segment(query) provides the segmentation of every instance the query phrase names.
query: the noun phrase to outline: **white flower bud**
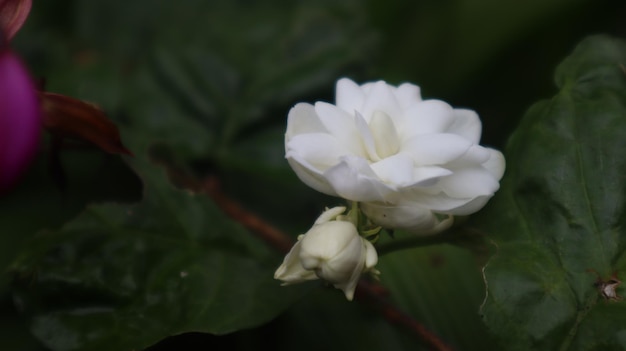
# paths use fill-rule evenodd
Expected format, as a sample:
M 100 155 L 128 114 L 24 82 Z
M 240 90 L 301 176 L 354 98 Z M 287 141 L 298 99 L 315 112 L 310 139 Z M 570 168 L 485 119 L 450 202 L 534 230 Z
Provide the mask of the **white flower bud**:
M 336 207 L 325 212 L 321 215 L 311 229 L 305 234 L 300 236 L 298 241 L 287 255 L 282 264 L 277 270 L 274 277 L 282 281 L 286 284 L 291 284 L 319 278 L 329 282 L 335 287 L 342 290 L 348 300 L 352 300 L 359 278 L 363 272 L 377 272 L 374 268 L 378 259 L 376 251 L 372 244 L 360 236 L 355 225 L 351 222 L 343 219 L 340 215 L 346 208 Z

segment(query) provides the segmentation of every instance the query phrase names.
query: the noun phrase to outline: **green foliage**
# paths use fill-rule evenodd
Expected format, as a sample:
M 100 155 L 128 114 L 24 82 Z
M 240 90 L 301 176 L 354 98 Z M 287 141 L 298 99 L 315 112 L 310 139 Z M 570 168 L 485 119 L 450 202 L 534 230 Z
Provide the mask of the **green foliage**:
M 100 104 L 120 128 L 124 142 L 136 155 L 134 159 L 107 156 L 93 150 L 63 150 L 60 157 L 68 185 L 63 189 L 55 180 L 48 143 L 42 144 L 42 154 L 18 188 L 0 200 L 0 268 L 7 273 L 0 276 L 0 336 L 4 348 L 38 350 L 40 342 L 54 350 L 141 350 L 171 335 L 201 331 L 213 347 L 226 341 L 240 349 L 313 350 L 321 348 L 381 350 L 426 349 L 420 341 L 359 302 L 348 303 L 337 289 L 324 289 L 320 281 L 282 288 L 271 276 L 283 257 L 222 213 L 208 197 L 174 187 L 164 173 L 172 170 L 197 177 L 217 174 L 226 193 L 254 213 L 294 236 L 307 230 L 324 206 L 335 206 L 342 201 L 317 194 L 299 182 L 284 160 L 284 129 L 288 109 L 297 101 L 331 100 L 334 81 L 343 75 L 360 80 L 412 81 L 446 101 L 453 93 L 464 98 L 461 104 L 479 110 L 489 144 L 505 139 L 519 118 L 512 106 L 524 106 L 543 89 L 542 73 L 580 36 L 560 31 L 575 25 L 581 32 L 597 30 L 593 23 L 610 23 L 608 1 L 532 1 L 505 6 L 490 0 L 419 1 L 350 1 L 61 0 L 35 3 L 28 22 L 12 44 L 37 76 L 46 77 L 46 89 Z M 485 269 L 489 292 L 483 312 L 487 325 L 508 349 L 618 349 L 623 344 L 624 302 L 603 301 L 594 285 L 597 277 L 586 269 L 595 269 L 604 280 L 626 268 L 620 229 L 624 173 L 624 74 L 617 63 L 625 64 L 623 44 L 599 38 L 585 42 L 558 70 L 559 95 L 532 108 L 511 140 L 507 153 L 508 169 L 501 190 L 483 214 L 473 219 L 494 241 L 496 254 Z M 381 279 L 392 302 L 459 350 L 498 349 L 476 313 L 484 297 L 484 284 L 475 252 L 480 243 L 473 242 L 463 249 L 444 246 L 415 249 L 380 257 Z M 167 339 L 179 350 L 189 334 Z M 514 49 L 515 62 L 499 61 L 503 52 Z
M 270 320 L 299 297 L 303 288 L 283 289 L 272 278 L 278 260 L 265 245 L 251 237 L 245 230 L 232 222 L 206 197 L 198 196 L 173 188 L 166 177 L 155 167 L 133 162 L 133 166 L 144 182 L 144 197 L 141 203 L 134 205 L 107 204 L 90 206 L 81 215 L 58 231 L 43 233 L 29 243 L 29 252 L 20 257 L 11 269 L 16 276 L 17 300 L 30 319 L 32 332 L 52 350 L 92 350 L 135 349 L 151 345 L 165 336 L 192 330 L 220 334 L 251 327 Z
M 561 91 L 552 99 L 536 103 L 528 112 L 507 146 L 507 172 L 501 188 L 487 209 L 476 220 L 493 241 L 496 253 L 485 269 L 489 296 L 483 308 L 484 319 L 491 330 L 501 338 L 510 350 L 582 350 L 597 349 L 616 350 L 625 348 L 626 302 L 604 299 L 594 284 L 599 279 L 607 281 L 614 272 L 621 278 L 626 270 L 626 238 L 623 231 L 626 160 L 623 156 L 626 152 L 626 42 L 605 37 L 592 37 L 583 41 L 557 69 L 556 81 Z M 616 293 L 624 292 L 619 286 Z

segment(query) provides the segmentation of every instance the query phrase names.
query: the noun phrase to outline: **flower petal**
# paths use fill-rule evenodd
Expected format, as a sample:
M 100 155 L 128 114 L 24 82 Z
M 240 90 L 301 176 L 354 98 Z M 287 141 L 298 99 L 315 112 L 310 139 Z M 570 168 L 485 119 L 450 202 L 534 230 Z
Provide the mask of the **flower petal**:
M 454 122 L 454 113 L 452 107 L 443 101 L 437 100 L 426 100 L 413 105 L 405 111 L 402 119 L 397 119 L 397 127 L 399 134 L 403 140 L 407 140 L 417 135 L 440 133 L 445 132 Z
M 346 208 L 346 207 L 342 206 L 338 206 L 330 209 L 325 210 L 318 218 L 315 222 L 314 224 L 319 224 L 331 221 L 344 212 L 345 212 Z
M 489 159 L 482 164 L 484 168 L 488 170 L 494 177 L 496 179 L 501 179 L 504 173 L 505 169 L 505 158 L 501 152 L 490 148 L 486 148 L 487 151 L 489 151 L 490 155 Z
M 479 196 L 491 195 L 500 188 L 498 182 L 489 171 L 482 167 L 475 167 L 473 168 L 466 168 L 455 170 L 453 174 L 447 177 L 441 178 L 437 185 L 449 196 L 455 198 L 467 198 L 472 199 Z
M 400 147 L 398 135 L 392 119 L 388 115 L 381 111 L 375 111 L 369 123 L 369 129 L 371 130 L 377 154 L 379 158 L 385 158 L 397 153 Z
M 447 128 L 446 132 L 456 134 L 464 137 L 476 144 L 479 143 L 481 136 L 482 125 L 478 115 L 475 111 L 467 109 L 454 109 L 454 123 Z
M 451 169 L 457 169 L 467 167 L 473 167 L 477 165 L 481 165 L 489 160 L 491 153 L 488 149 L 483 147 L 479 145 L 473 144 L 463 155 L 445 165 Z
M 328 195 L 337 196 L 337 194 L 330 185 L 324 176 L 322 172 L 318 170 L 297 154 L 287 155 L 287 161 L 300 180 L 311 188 Z
M 493 195 L 486 195 L 473 198 L 452 198 L 442 193 L 434 195 L 423 194 L 418 201 L 419 205 L 425 206 L 431 209 L 436 213 L 443 213 L 453 215 L 469 215 L 481 209 L 492 196 Z
M 363 238 L 362 239 L 362 240 L 364 244 L 366 252 L 365 263 L 365 267 L 366 269 L 370 269 L 374 267 L 378 262 L 378 257 L 377 252 L 375 248 L 372 244 L 372 243 L 367 240 Z
M 418 102 L 422 100 L 421 97 L 421 93 L 420 88 L 416 85 L 408 83 L 403 83 L 395 89 L 395 94 L 398 101 L 402 109 L 406 109 Z
M 319 133 L 328 133 L 327 129 L 323 125 L 314 109 L 313 105 L 305 103 L 299 103 L 290 109 L 288 116 L 286 135 L 286 141 L 288 141 L 295 136 L 300 134 Z
M 352 115 L 357 111 L 361 110 L 363 106 L 365 98 L 365 95 L 361 87 L 351 80 L 346 78 L 342 78 L 336 82 L 336 105 L 343 110 L 349 114 Z
M 299 159 L 303 159 L 313 168 L 322 172 L 329 168 L 334 166 L 339 163 L 341 157 L 351 154 L 338 139 L 329 134 L 319 133 L 313 133 L 311 134 L 303 134 L 293 137 L 286 145 L 286 158 L 292 158 L 297 154 Z
M 356 112 L 354 119 L 355 125 L 360 135 L 362 145 L 365 151 L 365 157 L 372 161 L 379 161 L 380 159 L 377 152 L 374 138 L 368 124 L 360 113 Z
M 351 115 L 333 105 L 322 102 L 317 102 L 315 105 L 315 110 L 319 119 L 331 135 L 335 136 L 339 141 L 355 155 L 364 156 L 364 150 L 361 142 L 361 138 L 354 121 L 354 117 Z
M 300 262 L 300 255 L 302 243 L 301 236 L 298 241 L 284 258 L 283 262 L 275 272 L 274 279 L 282 280 L 284 285 L 294 284 L 309 280 L 319 279 L 314 272 L 304 269 Z
M 25 170 L 35 155 L 37 151 L 41 126 L 41 117 L 40 108 L 35 89 L 29 74 L 18 57 L 8 50 L 0 50 L 0 99 L 0 193 L 11 187 Z
M 412 138 L 402 145 L 402 151 L 410 154 L 418 165 L 443 165 L 460 157 L 466 153 L 473 144 L 466 139 L 457 135 L 451 134 L 428 134 L 426 135 L 419 135 Z
M 413 179 L 412 183 L 406 186 L 411 186 L 415 185 L 419 186 L 426 187 L 433 185 L 439 178 L 447 176 L 453 173 L 451 170 L 445 168 L 434 166 L 421 166 L 413 169 Z
M 370 167 L 367 161 L 363 158 L 351 156 L 342 157 L 341 161 L 338 165 L 327 170 L 324 175 L 335 191 L 340 197 L 353 201 L 379 201 L 383 200 L 396 189 L 392 186 L 389 186 L 383 183 L 376 175 Z
M 452 208 L 447 212 L 453 215 L 462 216 L 469 215 L 478 211 L 485 205 L 492 196 L 493 195 L 486 195 L 484 196 L 480 196 L 473 199 L 469 201 L 463 205 L 453 208 Z
M 375 111 L 381 111 L 387 114 L 393 119 L 401 115 L 402 110 L 397 100 L 391 87 L 383 81 L 378 81 L 372 85 L 370 90 L 366 94 L 366 99 L 361 112 L 365 120 L 369 123 Z
M 396 185 L 400 187 L 406 186 L 414 183 L 414 162 L 412 158 L 405 153 L 399 153 L 390 157 L 389 157 L 370 165 L 372 169 L 380 179 L 387 183 Z
M 378 202 L 362 203 L 361 208 L 366 215 L 375 223 L 386 228 L 399 229 L 406 229 L 411 228 L 412 231 L 417 232 L 426 233 L 436 227 L 439 222 L 430 209 L 417 205 L 391 205 Z
M 10 41 L 17 32 L 20 29 L 27 18 L 32 6 L 32 0 L 0 0 L 0 37 L 3 32 L 6 36 L 6 40 Z M 0 38 L 0 42 L 4 40 L 4 38 Z

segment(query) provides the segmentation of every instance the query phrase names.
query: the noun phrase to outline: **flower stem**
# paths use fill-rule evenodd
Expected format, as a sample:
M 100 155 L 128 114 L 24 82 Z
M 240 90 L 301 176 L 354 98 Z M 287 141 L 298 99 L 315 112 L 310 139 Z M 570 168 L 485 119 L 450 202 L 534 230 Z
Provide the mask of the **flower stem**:
M 350 220 L 354 225 L 358 227 L 359 221 L 359 203 L 356 201 L 351 201 L 350 206 L 349 217 L 350 215 Z

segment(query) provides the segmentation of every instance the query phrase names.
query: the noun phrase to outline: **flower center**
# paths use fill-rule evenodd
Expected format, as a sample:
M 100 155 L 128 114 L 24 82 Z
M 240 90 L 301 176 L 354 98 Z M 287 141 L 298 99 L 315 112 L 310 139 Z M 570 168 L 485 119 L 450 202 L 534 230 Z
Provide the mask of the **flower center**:
M 378 110 L 373 113 L 369 125 L 374 141 L 376 152 L 379 158 L 382 159 L 386 158 L 395 154 L 399 151 L 400 147 L 399 137 L 393 122 L 391 118 L 384 112 Z

